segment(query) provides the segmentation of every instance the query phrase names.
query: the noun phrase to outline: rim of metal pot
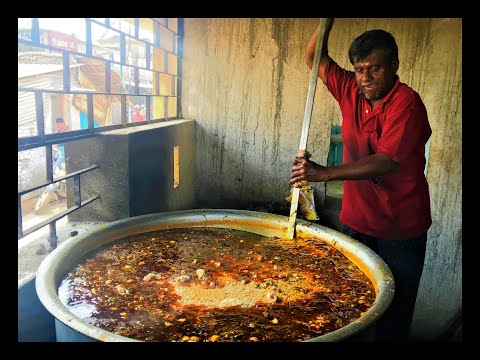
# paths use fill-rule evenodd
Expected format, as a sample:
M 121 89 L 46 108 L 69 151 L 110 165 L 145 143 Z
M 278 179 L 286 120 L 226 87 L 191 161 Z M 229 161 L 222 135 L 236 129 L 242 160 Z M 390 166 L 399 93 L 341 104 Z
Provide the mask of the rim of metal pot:
M 288 217 L 274 214 L 242 210 L 220 209 L 202 209 L 150 214 L 123 219 L 102 225 L 67 240 L 50 253 L 41 263 L 36 275 L 36 291 L 41 302 L 53 316 L 67 326 L 91 338 L 106 342 L 138 342 L 138 340 L 115 334 L 87 323 L 69 311 L 58 298 L 58 287 L 62 278 L 72 268 L 71 264 L 99 247 L 127 236 L 163 229 L 198 227 L 209 227 L 235 229 L 251 232 L 270 237 L 276 236 L 280 240 L 287 237 Z M 307 342 L 331 342 L 343 340 L 361 331 L 381 317 L 392 302 L 395 287 L 393 276 L 387 265 L 378 255 L 365 245 L 335 230 L 303 220 L 297 220 L 296 230 L 298 235 L 319 237 L 339 250 L 355 264 L 360 267 L 373 283 L 376 293 L 376 300 L 362 317 L 337 330 L 305 341 Z

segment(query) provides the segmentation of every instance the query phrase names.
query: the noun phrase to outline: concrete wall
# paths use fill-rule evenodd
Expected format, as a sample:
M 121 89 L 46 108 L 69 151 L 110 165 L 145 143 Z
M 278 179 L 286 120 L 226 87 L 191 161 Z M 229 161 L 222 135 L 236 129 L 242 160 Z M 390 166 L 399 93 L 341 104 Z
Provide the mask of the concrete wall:
M 125 218 L 149 213 L 190 209 L 194 206 L 194 121 L 176 120 L 166 123 L 161 123 L 138 127 L 134 127 L 104 132 L 97 137 L 65 144 L 65 151 L 67 158 L 69 152 L 81 155 L 73 157 L 66 165 L 68 174 L 96 163 L 100 168 L 81 175 L 81 187 L 82 201 L 100 193 L 100 198 L 68 216 L 70 221 L 113 221 Z M 179 146 L 179 169 L 180 181 L 179 186 L 174 187 L 173 167 L 174 162 L 173 151 L 174 146 Z M 73 192 L 73 182 L 67 186 L 68 193 L 67 203 L 69 208 L 74 205 Z
M 298 149 L 305 105 L 311 73 L 304 61 L 305 46 L 319 19 L 269 18 L 252 19 L 186 18 L 185 23 L 182 86 L 182 117 L 196 120 L 196 162 L 195 189 L 197 201 L 204 207 L 242 208 L 253 202 L 282 204 L 289 191 L 288 183 L 291 161 Z M 425 102 L 433 132 L 430 147 L 427 173 L 431 194 L 433 224 L 430 230 L 424 271 L 419 292 L 412 334 L 419 339 L 433 339 L 445 332 L 461 309 L 462 299 L 462 219 L 461 214 L 462 180 L 462 19 L 430 19 L 400 18 L 384 19 L 342 18 L 336 20 L 329 42 L 329 53 L 340 65 L 351 69 L 347 55 L 350 41 L 367 29 L 382 28 L 391 32 L 398 41 L 400 62 L 399 77 L 419 93 Z M 325 164 L 328 156 L 330 127 L 342 123 L 338 105 L 319 80 L 316 93 L 307 149 L 313 154 L 312 160 Z M 321 217 L 324 201 L 324 184 L 315 184 L 317 206 Z

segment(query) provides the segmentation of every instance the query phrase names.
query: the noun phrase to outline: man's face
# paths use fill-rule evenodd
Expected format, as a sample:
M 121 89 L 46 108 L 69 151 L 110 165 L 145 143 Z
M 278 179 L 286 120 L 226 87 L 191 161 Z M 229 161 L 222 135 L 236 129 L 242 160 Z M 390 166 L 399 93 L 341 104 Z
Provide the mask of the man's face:
M 398 66 L 398 60 L 391 61 L 387 61 L 383 50 L 374 49 L 366 58 L 357 61 L 353 63 L 357 84 L 360 90 L 364 95 L 366 99 L 373 101 L 381 99 L 387 95 L 395 83 L 395 77 Z

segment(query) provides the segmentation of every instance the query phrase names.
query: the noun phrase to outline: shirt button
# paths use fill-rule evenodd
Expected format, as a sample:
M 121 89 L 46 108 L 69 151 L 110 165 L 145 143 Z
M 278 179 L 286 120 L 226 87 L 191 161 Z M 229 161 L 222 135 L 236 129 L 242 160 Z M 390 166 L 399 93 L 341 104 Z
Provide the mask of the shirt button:
M 366 111 L 367 115 L 369 112 L 368 108 Z

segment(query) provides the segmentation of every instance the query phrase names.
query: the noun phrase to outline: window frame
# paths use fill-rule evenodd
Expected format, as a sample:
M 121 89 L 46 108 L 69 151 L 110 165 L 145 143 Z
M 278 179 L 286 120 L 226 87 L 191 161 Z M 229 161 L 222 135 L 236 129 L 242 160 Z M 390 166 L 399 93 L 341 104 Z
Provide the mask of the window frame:
M 101 132 L 124 128 L 148 125 L 182 118 L 181 111 L 181 75 L 183 52 L 183 18 L 177 18 L 177 32 L 170 29 L 170 18 L 146 18 L 152 21 L 154 38 L 153 43 L 139 38 L 140 30 L 140 18 L 134 18 L 134 35 L 130 35 L 110 26 L 110 18 L 106 18 L 103 23 L 91 18 L 85 18 L 85 53 L 68 49 L 64 49 L 41 43 L 41 32 L 39 18 L 31 18 L 32 27 L 30 40 L 21 39 L 19 30 L 18 45 L 31 46 L 62 54 L 63 70 L 63 90 L 18 87 L 18 92 L 33 92 L 35 100 L 35 116 L 37 135 L 18 137 L 18 152 L 44 147 L 46 151 L 46 182 L 23 189 L 18 190 L 18 239 L 45 226 L 50 224 L 50 242 L 52 247 L 56 247 L 55 222 L 77 209 L 67 209 L 62 216 L 54 216 L 42 222 L 43 225 L 33 230 L 29 229 L 23 230 L 21 196 L 67 178 L 73 178 L 79 189 L 80 174 L 98 168 L 94 164 L 86 168 L 58 179 L 53 179 L 52 166 L 52 145 L 89 138 L 96 136 Z M 88 128 L 71 130 L 64 133 L 45 133 L 43 98 L 44 93 L 52 94 L 81 95 L 86 95 L 88 114 Z M 71 55 L 84 57 L 105 63 L 105 92 L 79 91 L 71 91 L 70 84 Z M 93 22 L 120 34 L 120 62 L 93 55 L 92 33 L 91 28 Z M 121 107 L 121 123 L 94 127 L 94 95 L 119 96 Z M 110 78 L 112 64 L 134 67 L 135 93 L 117 93 L 111 91 Z M 147 110 L 145 120 L 138 122 L 127 122 L 127 100 L 129 96 L 144 97 Z M 126 55 L 126 38 L 145 44 L 145 67 L 129 64 Z M 154 94 L 139 94 L 139 70 L 147 70 L 152 72 L 156 78 L 156 86 L 157 90 L 153 90 Z M 151 119 L 150 112 L 152 96 L 164 97 L 164 117 Z M 176 84 L 173 88 L 173 95 L 160 95 L 160 74 L 168 74 Z M 159 48 L 164 57 L 164 66 L 163 71 L 153 70 L 151 66 L 154 47 Z M 160 27 L 172 34 L 172 51 L 160 47 Z M 168 58 L 170 54 L 176 55 L 176 74 L 168 73 Z M 176 115 L 168 117 L 168 99 L 172 97 L 176 97 Z M 78 188 L 78 194 L 75 190 L 75 207 L 84 207 Z M 94 201 L 88 198 L 88 202 Z

